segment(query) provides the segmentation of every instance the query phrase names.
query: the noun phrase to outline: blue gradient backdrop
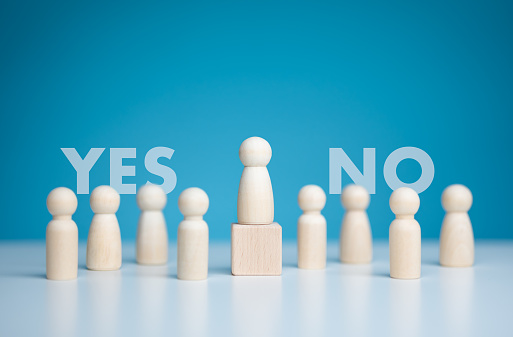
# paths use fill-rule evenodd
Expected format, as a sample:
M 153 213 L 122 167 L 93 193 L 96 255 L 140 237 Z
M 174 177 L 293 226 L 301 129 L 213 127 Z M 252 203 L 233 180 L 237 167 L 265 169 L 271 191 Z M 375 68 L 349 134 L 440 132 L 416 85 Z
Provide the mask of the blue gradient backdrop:
M 439 201 L 442 190 L 451 183 L 464 183 L 474 192 L 474 205 L 470 213 L 477 238 L 513 238 L 510 210 L 512 206 L 513 80 L 513 4 L 509 1 L 437 1 L 425 3 L 368 1 L 352 2 L 297 1 L 213 2 L 124 2 L 87 1 L 76 3 L 61 1 L 3 1 L 0 7 L 0 89 L 2 160 L 0 175 L 2 180 L 0 239 L 43 239 L 50 216 L 44 203 L 49 190 L 60 185 L 76 189 L 76 172 L 59 148 L 75 147 L 83 157 L 92 146 L 107 148 L 91 172 L 90 187 L 109 183 L 109 147 L 137 147 L 137 158 L 124 160 L 125 165 L 136 165 L 136 177 L 123 178 L 125 183 L 162 182 L 144 168 L 144 154 L 153 147 L 164 146 L 176 150 L 171 160 L 161 160 L 177 173 L 178 182 L 165 211 L 171 238 L 175 238 L 180 216 L 177 205 L 178 194 L 187 187 L 200 186 L 210 195 L 211 205 L 206 217 L 213 240 L 229 239 L 230 223 L 236 220 L 236 198 L 242 166 L 238 158 L 238 147 L 246 137 L 258 135 L 270 141 L 274 152 L 269 168 L 275 194 L 275 219 L 283 225 L 285 239 L 295 239 L 298 215 L 297 193 L 304 184 L 320 184 L 327 192 L 329 184 L 328 155 L 330 147 L 342 147 L 361 170 L 364 147 L 376 148 L 376 195 L 372 196 L 369 212 L 374 238 L 386 238 L 393 215 L 387 205 L 391 191 L 383 179 L 383 162 L 392 151 L 403 146 L 417 146 L 429 154 L 435 163 L 435 178 L 429 189 L 422 193 L 418 217 L 423 237 L 438 238 L 443 212 Z M 139 212 L 133 195 L 123 195 L 118 215 L 124 239 L 134 239 Z M 329 238 L 337 238 L 343 212 L 337 195 L 329 195 L 324 213 L 327 217 Z M 79 207 L 74 217 L 85 240 L 92 215 L 87 195 L 79 195 Z M 414 160 L 405 160 L 398 166 L 398 176 L 411 183 L 420 176 L 421 168 Z M 343 184 L 351 182 L 344 173 Z

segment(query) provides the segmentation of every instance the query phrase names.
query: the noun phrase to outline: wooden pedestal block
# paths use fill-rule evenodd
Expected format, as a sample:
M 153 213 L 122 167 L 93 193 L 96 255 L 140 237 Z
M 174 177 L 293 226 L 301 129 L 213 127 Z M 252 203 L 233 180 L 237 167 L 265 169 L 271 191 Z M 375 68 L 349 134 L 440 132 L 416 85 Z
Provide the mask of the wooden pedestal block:
M 277 223 L 273 223 L 269 225 L 243 225 L 236 223 L 232 223 L 231 235 L 232 275 L 239 275 L 253 276 L 262 275 L 274 276 L 281 275 L 282 269 L 282 227 Z

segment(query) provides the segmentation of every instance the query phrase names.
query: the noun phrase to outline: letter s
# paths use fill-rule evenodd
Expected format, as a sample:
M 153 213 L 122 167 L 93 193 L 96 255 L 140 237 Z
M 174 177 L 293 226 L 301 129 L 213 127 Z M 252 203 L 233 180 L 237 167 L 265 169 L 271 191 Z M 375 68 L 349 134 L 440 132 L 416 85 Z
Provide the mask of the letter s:
M 163 189 L 166 194 L 170 193 L 175 188 L 177 181 L 176 173 L 169 167 L 158 163 L 158 159 L 162 156 L 170 160 L 175 150 L 165 147 L 155 147 L 148 151 L 145 157 L 145 166 L 148 172 L 154 174 L 163 178 L 164 182 L 159 186 Z M 146 184 L 152 184 L 149 180 Z

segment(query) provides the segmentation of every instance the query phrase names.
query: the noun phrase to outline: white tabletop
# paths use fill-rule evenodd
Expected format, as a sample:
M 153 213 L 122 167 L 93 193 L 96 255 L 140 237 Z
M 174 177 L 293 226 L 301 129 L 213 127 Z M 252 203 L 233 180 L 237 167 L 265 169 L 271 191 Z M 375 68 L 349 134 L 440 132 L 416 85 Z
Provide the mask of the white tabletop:
M 296 266 L 296 248 L 294 243 L 284 243 L 283 275 L 279 277 L 235 277 L 230 274 L 230 243 L 211 243 L 209 277 L 207 281 L 180 281 L 176 279 L 176 246 L 170 247 L 170 261 L 167 266 L 149 267 L 135 264 L 133 242 L 124 244 L 122 270 L 113 272 L 98 272 L 85 270 L 85 243 L 80 246 L 78 279 L 74 281 L 48 281 L 45 277 L 45 242 L 0 242 L 0 336 L 151 336 L 200 336 L 205 335 L 234 336 L 319 336 L 323 335 L 370 336 L 384 335 L 403 336 L 504 336 L 513 334 L 513 241 L 477 241 L 476 246 L 476 265 L 471 268 L 442 268 L 437 264 L 438 242 L 423 241 L 423 256 L 422 277 L 418 280 L 395 280 L 388 277 L 388 242 L 374 242 L 375 258 L 371 265 L 344 265 L 337 262 L 337 243 L 329 243 L 327 269 L 320 271 L 299 270 Z

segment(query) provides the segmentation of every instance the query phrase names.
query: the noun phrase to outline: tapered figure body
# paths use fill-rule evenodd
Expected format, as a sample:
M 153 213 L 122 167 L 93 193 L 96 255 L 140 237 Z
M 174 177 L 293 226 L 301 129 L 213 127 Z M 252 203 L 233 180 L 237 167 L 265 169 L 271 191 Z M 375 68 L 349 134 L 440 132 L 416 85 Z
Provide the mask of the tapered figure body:
M 239 149 L 239 157 L 244 167 L 239 186 L 237 206 L 238 223 L 232 223 L 231 232 L 231 256 L 232 274 L 236 276 L 262 276 L 281 275 L 282 267 L 282 227 L 274 221 L 274 205 L 273 192 L 270 177 L 266 166 L 272 157 L 272 149 L 267 141 L 259 137 L 251 137 L 243 141 Z
M 94 214 L 89 231 L 87 244 L 86 263 L 88 269 L 102 271 L 118 270 L 121 266 L 122 260 L 122 252 L 120 230 L 116 214 L 120 204 L 120 196 L 111 186 L 99 186 L 92 191 L 90 198 L 90 204 Z
M 306 185 L 300 191 L 298 197 L 298 202 L 300 207 L 304 213 L 299 217 L 297 228 L 298 234 L 298 267 L 304 269 L 324 269 L 326 266 L 327 226 L 325 217 L 320 212 L 324 208 L 326 201 L 326 195 L 320 186 L 312 185 Z
M 46 230 L 46 275 L 49 280 L 71 280 L 77 278 L 78 258 L 78 229 L 76 223 L 72 220 L 72 216 L 75 212 L 77 207 L 77 198 L 73 191 L 67 188 L 59 187 L 50 192 L 47 198 L 47 207 L 53 218 L 49 223 Z
M 468 267 L 473 265 L 474 261 L 474 238 L 472 226 L 468 213 L 469 209 L 471 208 L 473 199 L 471 191 L 466 187 L 462 185 L 451 185 L 445 189 L 442 195 L 442 205 L 446 212 L 442 225 L 440 237 L 440 265 L 448 267 Z
M 203 280 L 207 278 L 208 272 L 208 260 L 209 230 L 207 224 L 203 219 L 203 215 L 207 212 L 209 205 L 209 200 L 207 195 L 201 188 L 188 188 L 181 193 L 178 202 L 179 208 L 185 219 L 179 224 L 177 242 L 177 278 L 183 280 Z
M 168 236 L 165 218 L 162 211 L 165 206 L 168 198 L 162 188 L 156 185 L 147 184 L 141 187 L 137 194 L 137 203 L 141 211 L 137 229 L 136 246 L 136 261 L 140 264 L 156 265 L 165 264 L 168 258 Z
M 274 204 L 272 187 L 270 177 L 266 166 L 270 161 L 272 155 L 272 151 L 268 142 L 262 138 L 258 137 L 252 137 L 245 140 L 241 145 L 239 151 L 239 156 L 241 161 L 244 166 L 243 172 L 240 180 L 237 205 L 237 210 L 238 224 L 249 224 L 254 225 L 271 224 L 274 219 Z
M 372 237 L 369 219 L 366 210 L 369 206 L 370 198 L 369 194 L 364 187 L 352 184 L 345 187 L 341 195 L 341 201 L 346 211 L 342 222 L 340 236 L 340 260 L 345 263 L 360 264 L 370 263 L 372 259 Z
M 389 231 L 390 267 L 390 275 L 392 278 L 405 279 L 415 279 L 420 277 L 421 271 L 421 229 L 419 223 L 413 218 L 420 206 L 420 200 L 417 193 L 412 188 L 402 187 L 394 191 L 390 198 L 390 205 L 392 212 L 396 215 L 396 219 L 391 223 Z

